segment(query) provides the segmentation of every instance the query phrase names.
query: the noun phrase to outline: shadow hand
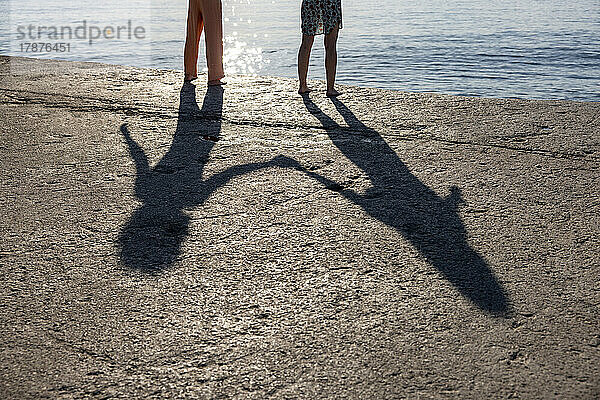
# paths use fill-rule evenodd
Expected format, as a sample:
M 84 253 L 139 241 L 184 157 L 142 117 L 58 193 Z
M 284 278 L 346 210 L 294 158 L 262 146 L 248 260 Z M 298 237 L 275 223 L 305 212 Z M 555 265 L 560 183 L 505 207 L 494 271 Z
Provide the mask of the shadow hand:
M 461 205 L 466 203 L 462 196 L 462 193 L 460 188 L 456 186 L 452 186 L 450 189 L 450 193 L 445 199 L 446 203 L 451 207 L 454 209 L 456 209 Z

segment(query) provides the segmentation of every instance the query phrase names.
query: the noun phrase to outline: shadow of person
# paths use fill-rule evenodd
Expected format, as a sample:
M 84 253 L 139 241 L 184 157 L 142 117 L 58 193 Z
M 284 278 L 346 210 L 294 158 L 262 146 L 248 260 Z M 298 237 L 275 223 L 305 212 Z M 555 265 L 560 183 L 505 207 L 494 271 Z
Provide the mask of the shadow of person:
M 370 215 L 401 233 L 460 293 L 484 311 L 496 315 L 506 315 L 509 311 L 509 303 L 506 293 L 482 257 L 468 245 L 465 228 L 457 211 L 461 198 L 460 190 L 453 186 L 448 197 L 442 198 L 413 175 L 408 168 L 377 132 L 365 125 L 337 98 L 330 99 L 350 128 L 351 133 L 347 134 L 335 121 L 324 113 L 305 94 L 303 98 L 306 107 L 322 124 L 333 143 L 345 156 L 368 176 L 372 185 L 363 196 L 314 172 L 305 170 L 306 173 L 330 188 L 339 192 L 347 199 L 358 205 Z
M 181 89 L 177 125 L 171 146 L 166 154 L 154 167 L 150 167 L 148 159 L 143 150 L 132 137 L 126 124 L 121 125 L 121 130 L 136 168 L 135 193 L 143 204 L 136 210 L 122 229 L 118 239 L 118 244 L 121 262 L 129 267 L 151 273 L 160 271 L 172 265 L 178 258 L 183 242 L 189 233 L 190 217 L 185 213 L 186 209 L 202 205 L 208 197 L 234 177 L 260 169 L 275 166 L 286 166 L 287 158 L 282 156 L 276 157 L 269 162 L 245 164 L 232 167 L 207 179 L 203 178 L 203 169 L 209 159 L 210 152 L 220 138 L 223 100 L 223 89 L 219 86 L 209 86 L 200 110 L 196 100 L 196 86 L 186 82 Z

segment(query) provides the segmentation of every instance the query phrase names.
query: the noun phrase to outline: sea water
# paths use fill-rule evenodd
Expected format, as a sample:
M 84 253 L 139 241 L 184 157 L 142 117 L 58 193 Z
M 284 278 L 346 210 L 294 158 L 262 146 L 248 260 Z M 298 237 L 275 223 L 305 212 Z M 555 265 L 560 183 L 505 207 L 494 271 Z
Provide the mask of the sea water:
M 338 43 L 338 83 L 420 92 L 435 92 L 464 95 L 507 98 L 564 99 L 591 101 L 600 101 L 600 0 L 570 2 L 554 0 L 456 1 L 428 0 L 418 2 L 401 0 L 343 0 L 343 24 Z M 3 12 L 0 45 L 2 54 L 89 61 L 182 70 L 186 28 L 187 4 L 186 0 L 146 0 L 64 1 L 0 0 Z M 295 77 L 297 51 L 300 40 L 300 0 L 223 0 L 225 67 L 227 73 L 251 74 Z M 324 79 L 324 56 L 322 37 L 317 37 L 312 55 L 309 78 Z M 48 36 L 51 27 L 65 28 L 62 37 Z M 204 50 L 201 46 L 199 61 L 200 71 L 205 70 Z M 39 42 L 43 51 L 35 51 L 23 44 Z M 85 21 L 85 28 L 78 31 L 78 37 L 68 37 L 67 32 L 81 27 Z M 53 45 L 58 43 L 69 45 L 69 52 Z M 120 26 L 120 38 L 115 37 Z

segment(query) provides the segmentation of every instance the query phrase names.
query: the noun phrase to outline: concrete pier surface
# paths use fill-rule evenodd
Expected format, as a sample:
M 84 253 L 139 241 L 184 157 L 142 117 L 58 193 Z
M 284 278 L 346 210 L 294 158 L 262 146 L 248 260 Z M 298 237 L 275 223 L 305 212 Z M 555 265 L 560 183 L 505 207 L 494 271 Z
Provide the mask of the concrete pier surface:
M 1 133 L 0 252 L 0 397 L 4 399 L 43 398 L 324 398 L 378 399 L 391 398 L 598 398 L 600 394 L 600 103 L 484 99 L 347 87 L 339 100 L 326 99 L 319 81 L 310 97 L 297 96 L 295 80 L 268 77 L 230 76 L 224 90 L 205 88 L 205 75 L 195 84 L 182 85 L 183 73 L 107 65 L 2 57 L 0 84 Z

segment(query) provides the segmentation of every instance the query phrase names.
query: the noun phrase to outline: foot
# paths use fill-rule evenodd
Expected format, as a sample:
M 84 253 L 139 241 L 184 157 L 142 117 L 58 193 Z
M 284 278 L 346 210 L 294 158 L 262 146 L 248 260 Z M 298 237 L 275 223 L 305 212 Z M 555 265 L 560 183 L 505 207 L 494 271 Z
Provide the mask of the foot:
M 197 79 L 197 76 L 187 75 L 185 75 L 184 82 L 190 82 Z
M 334 89 L 329 89 L 328 91 L 327 89 L 326 96 L 329 97 L 336 97 L 340 95 L 341 95 L 341 93 Z
M 220 79 L 218 79 L 214 80 L 208 81 L 208 86 L 219 86 L 226 85 L 226 82 L 225 82 Z
M 312 90 L 306 86 L 301 86 L 298 92 L 301 95 L 307 94 L 311 92 Z

